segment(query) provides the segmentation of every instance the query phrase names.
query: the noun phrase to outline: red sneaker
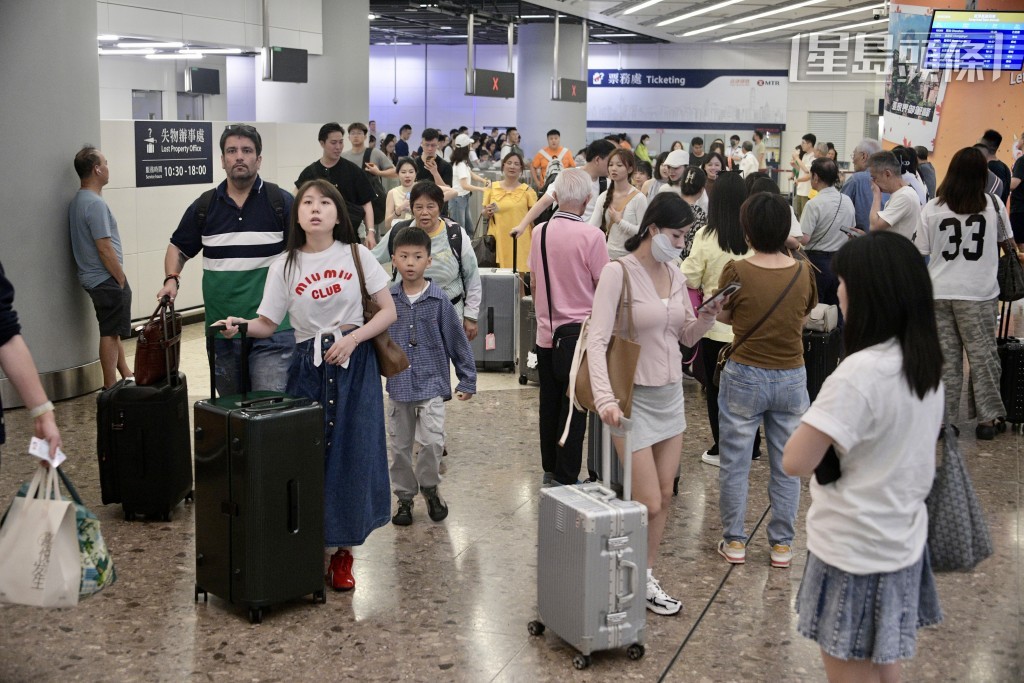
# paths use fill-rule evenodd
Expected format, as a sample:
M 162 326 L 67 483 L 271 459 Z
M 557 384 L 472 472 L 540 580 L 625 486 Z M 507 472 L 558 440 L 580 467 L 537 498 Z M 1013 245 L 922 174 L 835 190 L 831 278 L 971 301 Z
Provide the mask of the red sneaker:
M 354 589 L 355 585 L 354 577 L 352 572 L 353 560 L 354 559 L 350 551 L 343 549 L 339 549 L 331 558 L 330 564 L 325 578 L 334 590 L 341 591 L 346 591 Z

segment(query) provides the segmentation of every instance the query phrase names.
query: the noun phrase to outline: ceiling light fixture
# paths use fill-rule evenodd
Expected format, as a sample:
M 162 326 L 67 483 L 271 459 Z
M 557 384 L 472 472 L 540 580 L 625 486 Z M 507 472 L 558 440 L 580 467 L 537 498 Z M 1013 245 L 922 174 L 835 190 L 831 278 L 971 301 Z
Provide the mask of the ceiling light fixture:
M 705 27 L 676 35 L 676 37 L 687 37 L 701 34 L 706 32 L 723 28 L 729 26 L 744 23 L 765 17 L 824 2 L 827 0 L 804 0 L 804 1 L 785 7 L 763 12 L 715 25 Z
M 111 34 L 102 34 L 97 36 L 97 40 L 101 42 L 111 42 L 120 40 L 120 36 Z
M 665 26 L 696 16 L 745 1 L 743 0 L 725 0 L 716 4 L 661 21 L 656 25 L 659 27 Z
M 648 0 L 632 7 L 631 7 L 623 12 L 623 15 L 628 15 L 657 4 L 663 0 Z
M 634 37 L 638 35 L 635 33 L 615 33 L 613 34 L 591 34 L 591 38 L 611 38 Z
M 518 18 L 523 19 L 546 19 L 551 18 L 551 15 L 543 14 L 541 15 L 522 15 Z
M 888 18 L 880 18 L 856 23 L 843 26 L 826 29 L 809 33 L 795 35 L 791 38 L 801 38 L 811 36 L 824 34 L 841 33 L 849 30 L 866 26 L 879 24 L 888 22 Z
M 103 55 L 116 55 L 120 56 L 143 55 L 155 54 L 155 50 L 151 49 L 138 49 L 134 50 L 124 49 L 108 49 L 98 48 L 98 54 Z
M 241 54 L 242 50 L 238 48 L 188 48 L 184 49 L 178 50 L 178 54 L 183 55 L 223 54 Z
M 119 48 L 128 48 L 132 49 L 139 48 L 180 48 L 184 47 L 184 43 L 179 41 L 172 41 L 170 42 L 120 42 L 115 45 Z
M 203 54 L 190 54 L 168 53 L 157 53 L 155 54 L 149 54 L 145 56 L 146 59 L 159 60 L 187 60 L 191 61 L 203 59 Z
M 717 42 L 727 42 L 738 39 L 779 31 L 787 30 L 793 27 L 803 25 L 825 21 L 829 21 L 839 17 L 846 16 L 875 9 L 884 5 L 879 4 L 878 5 L 866 6 L 827 15 L 822 15 L 794 22 L 790 22 L 772 27 L 726 37 L 718 40 Z
M 376 15 L 372 13 L 368 14 L 368 19 L 371 21 L 377 19 L 377 15 Z
M 730 23 L 734 24 L 740 24 L 781 13 L 801 8 L 812 5 L 819 4 L 826 0 L 804 0 L 804 1 L 785 7 L 775 9 L 740 18 Z

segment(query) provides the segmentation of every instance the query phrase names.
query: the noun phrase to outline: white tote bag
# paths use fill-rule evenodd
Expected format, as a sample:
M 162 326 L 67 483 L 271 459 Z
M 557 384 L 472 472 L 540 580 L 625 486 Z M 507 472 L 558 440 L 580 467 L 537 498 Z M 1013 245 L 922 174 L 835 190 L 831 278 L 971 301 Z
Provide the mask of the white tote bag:
M 62 500 L 58 487 L 56 470 L 39 466 L 24 497 L 15 497 L 0 528 L 0 601 L 42 607 L 71 607 L 77 605 L 81 580 L 81 571 L 75 509 L 70 502 Z

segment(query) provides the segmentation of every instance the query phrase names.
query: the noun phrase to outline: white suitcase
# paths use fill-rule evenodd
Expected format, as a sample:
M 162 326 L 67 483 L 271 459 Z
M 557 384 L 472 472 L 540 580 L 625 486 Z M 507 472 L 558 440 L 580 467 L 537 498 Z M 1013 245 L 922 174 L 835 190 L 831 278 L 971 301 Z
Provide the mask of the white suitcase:
M 530 622 L 528 629 L 532 635 L 541 635 L 547 627 L 579 651 L 573 658 L 574 668 L 583 669 L 589 666 L 593 651 L 626 648 L 631 660 L 643 657 L 646 622 L 646 562 L 648 519 L 646 506 L 630 499 L 632 467 L 628 420 L 623 419 L 626 450 L 623 487 L 624 499 L 618 499 L 607 483 L 552 487 L 541 490 L 540 501 L 537 574 L 538 620 Z M 609 428 L 602 430 L 602 472 L 610 473 L 611 449 Z

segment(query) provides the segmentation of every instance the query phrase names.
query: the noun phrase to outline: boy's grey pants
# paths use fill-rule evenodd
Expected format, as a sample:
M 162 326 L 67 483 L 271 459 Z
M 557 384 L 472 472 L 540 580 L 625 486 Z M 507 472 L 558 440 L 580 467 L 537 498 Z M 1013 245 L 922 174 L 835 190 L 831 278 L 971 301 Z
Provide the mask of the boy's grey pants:
M 390 477 L 394 494 L 401 499 L 411 499 L 423 488 L 436 487 L 441 481 L 439 469 L 444 446 L 444 425 L 445 405 L 441 397 L 413 402 L 396 401 L 389 398 L 388 413 L 388 434 L 391 441 Z M 412 458 L 415 442 L 421 445 L 414 469 Z

